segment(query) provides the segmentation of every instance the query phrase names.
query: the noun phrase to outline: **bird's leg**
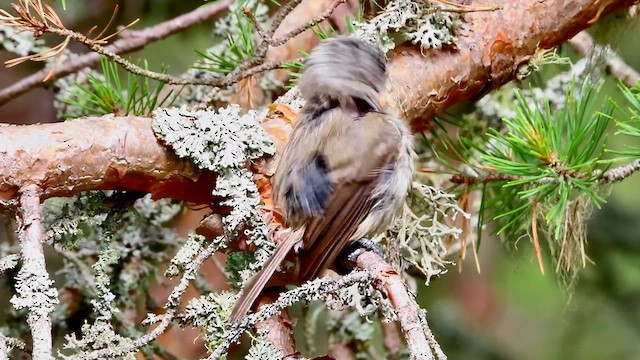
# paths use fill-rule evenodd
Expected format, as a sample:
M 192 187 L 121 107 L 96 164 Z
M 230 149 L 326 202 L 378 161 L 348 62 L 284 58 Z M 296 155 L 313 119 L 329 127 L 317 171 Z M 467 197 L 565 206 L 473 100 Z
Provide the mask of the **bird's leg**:
M 346 248 L 343 252 L 341 258 L 341 265 L 348 269 L 351 269 L 355 267 L 357 258 L 366 251 L 370 251 L 374 252 L 383 258 L 384 254 L 375 242 L 369 239 L 361 238 Z

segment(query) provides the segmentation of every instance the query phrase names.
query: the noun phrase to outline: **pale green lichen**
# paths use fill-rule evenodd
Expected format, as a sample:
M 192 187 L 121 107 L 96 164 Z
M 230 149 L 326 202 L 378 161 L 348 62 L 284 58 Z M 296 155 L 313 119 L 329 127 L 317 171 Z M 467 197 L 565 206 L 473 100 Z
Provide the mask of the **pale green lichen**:
M 17 265 L 20 258 L 21 257 L 17 254 L 11 254 L 1 257 L 0 259 L 0 274 L 1 274 L 8 270 L 12 269 Z
M 386 256 L 391 264 L 402 272 L 411 266 L 419 270 L 425 277 L 427 284 L 433 276 L 437 276 L 446 272 L 446 267 L 449 262 L 445 258 L 449 250 L 446 245 L 448 239 L 457 238 L 462 234 L 462 230 L 448 225 L 447 220 L 452 221 L 461 216 L 469 219 L 470 215 L 462 210 L 458 205 L 453 194 L 449 194 L 438 188 L 414 182 L 413 189 L 408 199 L 408 206 L 402 216 L 398 218 L 390 230 L 388 237 L 382 238 L 388 249 Z
M 54 310 L 54 306 L 59 303 L 57 290 L 54 286 L 54 282 L 49 278 L 48 274 L 40 273 L 39 268 L 35 268 L 28 262 L 23 265 L 15 279 L 16 283 L 15 288 L 16 294 L 9 300 L 16 310 L 27 308 L 31 314 L 35 314 L 39 317 L 46 317 Z
M 165 276 L 172 278 L 178 275 L 180 271 L 184 271 L 190 262 L 191 263 L 196 256 L 203 250 L 205 241 L 206 240 L 204 236 L 190 233 L 186 242 L 172 259 L 168 268 L 165 272 Z
M 270 317 L 280 313 L 283 309 L 291 307 L 295 303 L 302 300 L 311 301 L 321 300 L 325 302 L 331 300 L 339 302 L 340 290 L 357 283 L 370 283 L 372 279 L 371 273 L 364 271 L 355 271 L 337 280 L 333 280 L 325 278 L 318 278 L 307 282 L 296 288 L 280 294 L 276 301 L 262 306 L 257 313 L 246 316 L 241 322 L 230 329 L 223 334 L 218 335 L 219 344 L 207 359 L 218 359 L 225 354 L 229 346 L 238 339 L 245 329 L 254 325 Z
M 21 57 L 35 54 L 45 49 L 45 41 L 41 38 L 35 38 L 32 32 L 26 31 L 21 31 L 15 27 L 9 26 L 0 26 L 0 46 L 9 52 L 12 52 Z
M 254 341 L 248 353 L 245 358 L 247 360 L 268 360 L 283 359 L 284 355 L 281 349 L 275 346 L 273 343 L 263 339 L 264 338 L 260 338 Z
M 275 152 L 275 147 L 260 124 L 260 120 L 264 117 L 266 111 L 259 112 L 251 111 L 241 116 L 241 108 L 237 105 L 230 105 L 217 111 L 211 110 L 204 110 L 193 112 L 188 111 L 184 108 L 165 108 L 157 109 L 154 113 L 153 130 L 167 145 L 171 146 L 179 157 L 187 157 L 193 160 L 200 168 L 218 172 L 222 174 L 245 167 L 250 161 Z
M 260 124 L 261 119 L 266 115 L 266 111 L 260 112 L 251 111 L 241 116 L 240 106 L 231 105 L 218 111 L 208 110 L 190 112 L 184 109 L 160 109 L 156 111 L 153 126 L 154 131 L 167 144 L 172 147 L 178 156 L 190 158 L 201 168 L 217 172 L 216 186 L 211 195 L 223 198 L 221 205 L 229 207 L 231 212 L 223 218 L 223 226 L 227 239 L 239 236 L 238 231 L 243 231 L 249 243 L 256 244 L 257 250 L 254 255 L 258 261 L 251 262 L 249 268 L 243 270 L 241 276 L 242 281 L 246 281 L 266 260 L 274 247 L 267 237 L 266 226 L 258 209 L 261 199 L 251 173 L 247 170 L 247 166 L 251 161 L 275 152 L 275 147 Z M 222 249 L 227 244 L 221 244 Z
M 200 328 L 207 343 L 207 348 L 212 351 L 224 341 L 223 334 L 230 329 L 229 318 L 236 299 L 235 293 L 227 292 L 212 293 L 195 298 L 190 300 L 180 318 L 181 325 L 185 326 L 189 324 L 195 328 Z
M 366 23 L 356 23 L 355 37 L 377 44 L 386 52 L 396 46 L 392 35 L 397 34 L 415 44 L 419 44 L 422 49 L 441 48 L 445 45 L 452 45 L 457 39 L 454 33 L 463 25 L 459 14 L 447 12 L 431 2 L 415 0 L 394 0 L 389 2 L 382 12 Z
M 119 335 L 114 329 L 111 323 L 102 318 L 98 318 L 95 322 L 91 324 L 85 323 L 82 327 L 82 337 L 78 338 L 74 335 L 65 335 L 66 343 L 62 348 L 64 349 L 75 351 L 88 352 L 93 350 L 130 348 L 133 340 Z M 82 355 L 65 355 L 59 351 L 59 356 L 64 359 L 83 359 Z M 136 359 L 134 351 L 130 353 L 119 357 L 121 359 L 128 360 L 132 360 Z

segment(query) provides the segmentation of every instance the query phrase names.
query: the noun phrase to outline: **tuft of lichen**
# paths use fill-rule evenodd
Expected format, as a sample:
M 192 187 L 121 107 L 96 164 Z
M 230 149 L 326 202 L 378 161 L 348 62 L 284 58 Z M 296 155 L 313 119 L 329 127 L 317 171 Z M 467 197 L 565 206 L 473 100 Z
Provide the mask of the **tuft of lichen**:
M 180 271 L 184 271 L 194 258 L 204 249 L 205 237 L 194 233 L 190 233 L 186 242 L 172 259 L 168 268 L 165 272 L 165 276 L 171 279 L 179 274 Z
M 99 318 L 92 324 L 85 323 L 82 327 L 82 337 L 80 338 L 70 334 L 65 336 L 66 343 L 62 348 L 68 350 L 89 352 L 93 350 L 98 350 L 112 348 L 112 349 L 127 348 L 131 346 L 133 340 L 122 336 L 117 333 L 110 322 L 103 318 Z M 83 356 L 67 355 L 59 352 L 59 356 L 64 359 L 81 359 Z M 128 360 L 132 360 L 136 359 L 135 352 L 131 352 L 118 358 Z
M 25 263 L 20 270 L 15 278 L 16 282 L 15 288 L 16 294 L 10 299 L 10 303 L 18 310 L 23 309 L 29 309 L 30 314 L 34 314 L 40 317 L 46 317 L 54 310 L 54 306 L 59 303 L 58 298 L 58 293 L 54 285 L 54 281 L 49 278 L 47 274 L 43 274 L 36 268 L 35 270 L 29 263 Z
M 0 47 L 4 48 L 6 51 L 14 53 L 21 57 L 35 54 L 45 49 L 45 41 L 41 38 L 35 38 L 32 32 L 26 31 L 21 31 L 15 27 L 9 26 L 0 26 Z
M 157 136 L 174 149 L 175 153 L 180 157 L 192 159 L 196 165 L 203 169 L 211 170 L 223 175 L 245 167 L 250 161 L 275 152 L 275 147 L 260 124 L 260 120 L 264 117 L 266 111 L 261 112 L 251 111 L 241 116 L 241 108 L 237 105 L 230 105 L 217 111 L 212 110 L 188 111 L 184 108 L 162 108 L 155 111 L 152 127 Z
M 258 209 L 261 199 L 252 174 L 247 168 L 250 162 L 266 155 L 274 154 L 275 147 L 260 124 L 267 111 L 250 111 L 243 115 L 238 105 L 230 105 L 217 111 L 205 110 L 190 112 L 183 108 L 160 109 L 155 112 L 153 128 L 157 135 L 168 145 L 172 147 L 178 156 L 190 158 L 201 168 L 217 172 L 216 186 L 212 194 L 223 199 L 220 204 L 232 209 L 223 219 L 223 226 L 227 240 L 243 235 L 248 242 L 256 245 L 257 249 L 253 256 L 258 260 L 250 263 L 249 268 L 241 270 L 240 280 L 244 282 L 264 264 L 274 247 L 272 242 L 268 240 L 266 226 Z
M 0 274 L 1 274 L 8 270 L 12 269 L 17 265 L 20 258 L 21 257 L 17 254 L 11 254 L 1 257 L 0 259 Z
M 427 284 L 432 277 L 445 273 L 449 261 L 445 260 L 448 250 L 447 241 L 452 238 L 457 239 L 461 234 L 463 230 L 446 224 L 453 221 L 459 216 L 469 219 L 470 215 L 463 211 L 458 205 L 455 199 L 455 195 L 447 193 L 441 189 L 420 183 L 414 183 L 413 190 L 408 197 L 408 205 L 402 215 L 396 221 L 390 230 L 388 237 L 383 238 L 383 242 L 387 244 L 387 250 L 386 257 L 393 266 L 403 272 L 411 266 L 419 270 L 425 277 Z
M 182 326 L 190 325 L 195 328 L 199 328 L 202 332 L 208 348 L 211 352 L 224 341 L 223 335 L 229 330 L 230 325 L 228 320 L 235 302 L 236 298 L 235 294 L 230 292 L 223 292 L 219 293 L 212 293 L 191 299 L 186 306 L 182 316 L 179 320 Z
M 281 349 L 277 347 L 271 342 L 265 340 L 259 337 L 252 345 L 245 359 L 248 360 L 266 360 L 283 359 L 284 355 Z
M 451 45 L 457 40 L 455 33 L 462 25 L 461 15 L 451 12 L 447 12 L 437 5 L 428 1 L 412 0 L 394 0 L 389 2 L 382 12 L 369 21 L 355 24 L 356 30 L 354 36 L 378 45 L 386 52 L 395 47 L 393 36 L 397 35 L 415 44 L 419 44 L 422 49 L 434 48 L 439 49 L 446 45 Z

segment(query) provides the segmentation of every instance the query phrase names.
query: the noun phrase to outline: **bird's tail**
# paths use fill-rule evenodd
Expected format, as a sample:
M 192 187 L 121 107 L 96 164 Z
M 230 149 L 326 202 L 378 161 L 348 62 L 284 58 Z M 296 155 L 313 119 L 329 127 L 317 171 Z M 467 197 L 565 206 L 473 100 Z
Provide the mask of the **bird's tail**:
M 293 232 L 277 245 L 274 252 L 265 263 L 262 269 L 251 278 L 246 283 L 232 311 L 230 319 L 232 323 L 238 321 L 247 314 L 267 284 L 278 267 L 298 241 L 302 238 L 303 230 L 298 230 Z

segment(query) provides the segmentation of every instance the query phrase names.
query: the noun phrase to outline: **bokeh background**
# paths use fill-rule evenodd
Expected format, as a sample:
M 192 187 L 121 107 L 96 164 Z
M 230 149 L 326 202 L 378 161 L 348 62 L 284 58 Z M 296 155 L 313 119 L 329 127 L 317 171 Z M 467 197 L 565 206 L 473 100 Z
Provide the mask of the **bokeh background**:
M 477 272 L 471 256 L 459 265 L 452 265 L 447 273 L 419 290 L 419 303 L 428 310 L 429 320 L 435 335 L 451 359 L 640 359 L 640 214 L 639 175 L 634 175 L 622 183 L 613 186 L 607 203 L 601 210 L 595 210 L 589 223 L 588 254 L 593 263 L 581 272 L 575 291 L 569 296 L 556 281 L 549 258 L 545 256 L 547 273 L 542 276 L 528 239 L 522 238 L 516 250 L 507 249 L 492 237 L 485 237 L 479 252 L 481 272 Z M 194 49 L 203 49 L 213 45 L 209 22 L 156 43 L 128 56 L 147 59 L 151 69 L 159 69 L 161 64 L 169 65 L 169 71 L 174 74 L 183 73 L 197 58 Z M 137 0 L 119 2 L 121 9 L 114 23 L 125 24 L 140 17 L 139 29 L 187 12 L 202 4 L 201 0 Z M 49 89 L 36 89 L 0 107 L 0 123 L 28 124 L 58 121 L 52 103 L 53 96 Z M 621 24 L 615 15 L 597 24 L 590 32 L 596 39 L 609 43 L 629 65 L 640 71 L 640 37 L 633 25 Z M 116 2 L 105 0 L 67 0 L 67 12 L 60 12 L 69 28 L 85 32 L 94 25 L 100 26 L 108 21 Z M 27 63 L 11 69 L 0 66 L 0 89 L 39 69 L 41 64 Z M 620 100 L 616 79 L 607 76 L 604 93 Z M 537 77 L 542 81 L 567 67 L 547 66 Z M 0 282 L 0 308 L 6 310 L 9 306 L 5 283 Z M 618 136 L 610 136 L 610 147 L 619 147 L 633 140 Z M 578 58 L 566 44 L 560 50 L 560 55 Z M 14 56 L 0 50 L 0 63 Z M 10 0 L 0 0 L 0 8 L 8 9 Z M 0 242 L 7 240 L 4 227 L 0 232 Z M 76 44 L 71 48 L 80 53 L 86 50 Z M 0 325 L 5 320 L 0 309 Z

